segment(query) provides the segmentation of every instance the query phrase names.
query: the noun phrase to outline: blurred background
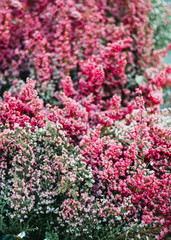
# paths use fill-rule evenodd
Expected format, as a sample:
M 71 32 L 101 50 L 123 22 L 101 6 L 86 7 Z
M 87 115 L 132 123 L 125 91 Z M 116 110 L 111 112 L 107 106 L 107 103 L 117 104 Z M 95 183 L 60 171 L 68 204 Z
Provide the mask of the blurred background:
M 166 59 L 164 59 L 166 64 L 171 64 L 171 50 L 169 53 L 165 58 Z M 168 3 L 170 3 L 171 6 L 171 0 L 164 0 Z M 171 32 L 171 29 L 170 30 Z

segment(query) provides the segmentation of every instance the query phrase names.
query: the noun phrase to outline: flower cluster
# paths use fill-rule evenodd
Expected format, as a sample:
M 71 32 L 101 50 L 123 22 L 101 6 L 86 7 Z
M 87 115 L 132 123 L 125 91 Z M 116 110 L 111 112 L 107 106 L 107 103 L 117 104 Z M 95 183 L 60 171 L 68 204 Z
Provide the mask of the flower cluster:
M 27 77 L 37 79 L 37 89 L 44 100 L 54 102 L 53 93 L 57 90 L 61 89 L 61 84 L 60 79 L 70 74 L 75 79 L 80 80 L 85 92 L 87 87 L 89 90 L 97 93 L 101 87 L 105 90 L 103 97 L 107 98 L 119 91 L 126 99 L 133 92 L 138 85 L 136 81 L 136 75 L 145 76 L 146 70 L 152 68 L 158 71 L 164 69 L 162 62 L 162 56 L 170 49 L 155 50 L 155 44 L 153 38 L 158 38 L 157 31 L 154 27 L 154 18 L 151 14 L 156 16 L 155 9 L 153 13 L 153 6 L 157 6 L 159 0 L 138 0 L 134 1 L 122 0 L 112 1 L 64 0 L 59 1 L 49 0 L 44 1 L 26 0 L 6 0 L 1 3 L 0 14 L 0 46 L 1 54 L 0 58 L 1 82 L 1 97 L 5 88 L 9 89 L 14 79 L 18 78 L 25 81 Z M 97 81 L 98 74 L 93 71 L 96 76 L 90 76 L 83 63 L 84 60 L 96 61 L 98 65 L 103 67 L 105 79 L 101 76 Z M 170 22 L 169 13 L 166 6 L 163 5 L 163 22 L 157 27 L 164 26 L 169 27 Z M 89 79 L 89 83 L 86 88 L 83 80 L 78 76 L 80 72 L 85 73 Z M 155 87 L 153 82 L 147 77 L 149 84 L 147 88 L 148 91 Z M 153 91 L 158 93 L 160 89 L 158 87 Z M 93 83 L 97 80 L 96 84 Z
M 30 239 L 67 240 L 92 239 L 96 240 L 123 239 L 164 239 L 168 235 L 171 220 L 170 197 L 171 176 L 170 172 L 171 144 L 170 109 L 159 109 L 163 103 L 163 89 L 171 85 L 171 67 L 163 65 L 163 57 L 171 48 L 159 49 L 153 38 L 157 39 L 157 32 L 152 27 L 154 13 L 152 8 L 159 0 L 60 0 L 5 0 L 0 3 L 0 93 L 0 166 L 0 233 L 21 236 L 22 231 Z M 162 11 L 166 14 L 166 8 Z
M 8 123 L 12 129 L 16 123 L 20 126 L 24 127 L 26 123 L 30 123 L 33 129 L 37 126 L 43 127 L 44 125 L 44 113 L 42 112 L 43 108 L 43 100 L 39 98 L 36 90 L 34 89 L 35 85 L 35 81 L 31 80 L 32 79 L 27 79 L 27 84 L 23 86 L 22 87 L 18 94 L 16 92 L 16 96 L 12 96 L 10 92 L 5 92 L 3 96 L 5 100 L 0 100 L 0 123 L 1 121 L 5 127 Z
M 62 126 L 58 123 L 54 123 L 47 121 L 43 128 L 36 127 L 34 133 L 31 129 L 31 125 L 27 123 L 25 128 L 20 127 L 16 122 L 12 131 L 5 127 L 0 134 L 0 166 L 1 172 L 0 183 L 1 181 L 0 189 L 2 200 L 6 202 L 7 207 L 6 207 L 2 217 L 5 218 L 5 222 L 8 222 L 8 219 L 19 220 L 20 224 L 27 225 L 28 226 L 22 229 L 27 231 L 27 228 L 39 227 L 40 222 L 37 221 L 37 217 L 43 220 L 42 229 L 39 229 L 39 233 L 44 234 L 47 229 L 48 222 L 51 221 L 52 229 L 59 227 L 57 220 L 59 209 L 69 198 L 75 198 L 85 192 L 89 192 L 93 183 L 91 169 L 86 169 L 86 165 L 82 160 L 82 156 L 76 153 L 75 149 L 69 143 L 66 137 L 66 133 L 62 130 Z M 18 225 L 15 231 L 20 231 Z

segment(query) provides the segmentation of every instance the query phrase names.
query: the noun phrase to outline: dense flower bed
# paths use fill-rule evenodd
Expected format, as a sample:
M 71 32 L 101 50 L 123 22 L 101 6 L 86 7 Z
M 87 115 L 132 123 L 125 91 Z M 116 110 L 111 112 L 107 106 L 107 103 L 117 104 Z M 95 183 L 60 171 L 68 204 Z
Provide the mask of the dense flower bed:
M 91 0 L 61 0 L 31 1 L 5 0 L 0 3 L 0 68 L 1 72 L 0 127 L 0 232 L 16 236 L 23 231 L 31 239 L 56 239 L 76 240 L 81 238 L 86 240 L 131 239 L 164 239 L 169 232 L 171 217 L 170 187 L 171 181 L 170 167 L 171 145 L 170 109 L 159 110 L 163 100 L 163 88 L 171 86 L 171 67 L 164 65 L 163 58 L 170 49 L 170 44 L 164 49 L 158 49 L 161 45 L 165 47 L 168 40 L 163 36 L 163 44 L 157 43 L 157 32 L 153 26 L 156 12 L 152 8 L 160 3 L 156 0 Z M 164 26 L 168 28 L 170 19 L 169 12 L 163 5 L 162 12 L 162 19 L 167 19 Z

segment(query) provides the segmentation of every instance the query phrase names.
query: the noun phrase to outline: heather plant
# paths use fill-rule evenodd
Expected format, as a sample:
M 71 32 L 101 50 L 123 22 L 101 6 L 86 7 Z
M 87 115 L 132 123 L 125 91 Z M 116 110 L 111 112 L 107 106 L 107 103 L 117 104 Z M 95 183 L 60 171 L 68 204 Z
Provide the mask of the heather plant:
M 170 171 L 171 145 L 170 110 L 160 110 L 163 101 L 163 89 L 171 85 L 171 67 L 163 65 L 163 58 L 170 49 L 165 35 L 158 43 L 158 36 L 162 34 L 156 13 L 157 9 L 161 9 L 161 17 L 165 29 L 169 28 L 170 19 L 166 7 L 156 0 L 120 0 L 114 1 L 102 0 L 52 0 L 48 1 L 6 0 L 0 2 L 0 68 L 1 72 L 0 129 L 0 233 L 18 238 L 22 236 L 32 239 L 57 239 L 76 240 L 81 238 L 87 240 L 164 239 L 168 235 L 171 219 L 170 210 L 170 190 L 171 178 Z M 156 21 L 157 27 L 153 26 Z
M 142 98 L 137 98 L 136 103 L 139 109 L 134 110 L 132 114 L 126 116 L 126 120 L 117 121 L 110 127 L 101 128 L 102 126 L 95 129 L 92 134 L 85 136 L 80 143 L 81 150 L 86 162 L 91 168 L 95 179 L 94 192 L 95 196 L 108 196 L 108 199 L 113 203 L 113 207 L 121 214 L 119 216 L 122 223 L 127 218 L 125 226 L 137 223 L 145 228 L 151 224 L 151 229 L 163 227 L 163 229 L 160 233 L 160 240 L 169 231 L 170 217 L 170 161 L 171 155 L 170 148 L 171 136 L 170 127 L 161 125 L 160 119 L 156 114 L 152 114 L 143 107 L 144 103 Z M 103 212 L 103 208 L 100 210 Z
M 1 143 L 0 148 L 1 172 L 0 186 L 1 196 L 1 231 L 7 234 L 12 234 L 17 235 L 17 233 L 24 231 L 28 234 L 31 230 L 36 232 L 38 238 L 42 239 L 49 230 L 50 225 L 50 231 L 58 231 L 59 225 L 57 220 L 59 209 L 69 198 L 77 198 L 78 195 L 89 191 L 93 182 L 91 169 L 86 169 L 86 164 L 82 161 L 82 157 L 76 153 L 65 137 L 65 133 L 61 128 L 60 124 L 47 122 L 43 128 L 36 127 L 35 132 L 31 131 L 31 127 L 28 123 L 24 129 L 17 124 L 15 124 L 13 131 L 3 127 L 0 134 Z M 12 221 L 16 224 L 11 225 Z
M 76 86 L 79 79 L 79 72 L 82 67 L 82 61 L 97 58 L 100 65 L 104 63 L 105 80 L 103 86 L 108 93 L 112 86 L 112 91 L 121 92 L 124 98 L 134 91 L 137 86 L 136 76 L 144 76 L 148 68 L 154 67 L 156 71 L 164 69 L 162 62 L 162 55 L 166 54 L 167 50 L 155 50 L 153 35 L 156 40 L 158 35 L 156 30 L 152 28 L 156 14 L 152 9 L 158 9 L 153 2 L 141 0 L 137 1 L 118 0 L 116 1 L 74 1 L 69 0 L 53 1 L 30 1 L 6 0 L 1 3 L 0 19 L 1 29 L 1 85 L 1 94 L 11 86 L 15 77 L 25 81 L 27 77 L 37 79 L 36 86 L 40 95 L 46 103 L 57 103 L 53 97 L 53 93 L 61 89 L 61 84 L 60 79 L 70 75 L 75 81 Z M 169 15 L 167 21 L 165 21 L 166 11 L 163 5 L 163 14 L 160 16 L 165 23 L 166 29 L 169 28 Z M 165 41 L 165 36 L 161 42 Z M 107 97 L 105 92 L 104 98 Z
M 137 89 L 138 96 L 134 102 L 134 110 L 121 120 L 115 118 L 108 124 L 99 122 L 95 128 L 91 128 L 87 119 L 87 129 L 82 128 L 81 119 L 88 115 L 86 109 L 65 95 L 61 95 L 66 106 L 62 109 L 52 108 L 45 111 L 49 120 L 44 119 L 44 127 L 37 126 L 33 129 L 29 122 L 24 127 L 16 123 L 10 128 L 10 123 L 1 121 L 0 147 L 1 165 L 1 202 L 6 205 L 1 214 L 2 227 L 10 234 L 17 234 L 23 230 L 31 237 L 36 236 L 40 239 L 46 237 L 64 239 L 78 239 L 82 237 L 86 239 L 123 239 L 128 238 L 141 239 L 144 235 L 152 239 L 162 239 L 169 230 L 170 216 L 170 160 L 171 154 L 170 150 L 171 134 L 170 128 L 162 119 L 168 116 L 169 112 L 163 111 L 161 121 L 157 111 L 145 108 L 145 103 L 141 95 L 141 91 Z M 75 126 L 72 120 L 73 118 L 80 128 L 75 133 Z M 13 221 L 15 222 L 15 229 L 12 224 L 8 230 L 7 225 Z M 120 106 L 118 101 L 117 109 L 118 115 Z
M 55 97 L 62 102 L 64 108 L 53 107 L 49 116 L 51 120 L 59 118 L 62 125 L 69 131 L 70 120 L 74 129 L 75 124 L 75 118 L 80 119 L 79 127 L 82 128 L 83 133 L 87 128 L 87 123 L 91 126 L 97 125 L 99 123 L 110 125 L 116 120 L 122 119 L 127 114 L 132 112 L 135 108 L 134 99 L 137 93 L 131 93 L 128 91 L 123 94 L 121 86 L 120 90 L 118 82 L 110 84 L 104 79 L 108 79 L 105 73 L 103 66 L 97 63 L 95 59 L 86 62 L 82 67 L 83 71 L 80 77 L 79 83 L 75 86 L 71 78 L 67 77 L 62 80 L 63 93 L 57 94 L 56 92 Z M 144 97 L 145 102 L 145 106 L 157 108 L 164 102 L 162 91 L 163 87 L 169 86 L 171 82 L 170 77 L 171 69 L 168 65 L 164 70 L 161 70 L 157 75 L 156 71 L 146 72 L 146 76 L 137 76 L 136 80 Z M 112 67 L 112 59 L 109 63 L 109 74 Z M 116 43 L 114 46 L 119 48 L 121 43 Z M 61 118 L 65 114 L 65 120 Z M 117 51 L 113 53 L 117 56 Z M 82 108 L 82 111 L 77 110 Z M 116 90 L 114 86 L 117 86 Z M 84 124 L 82 121 L 84 118 Z M 78 137 L 80 133 L 76 136 Z
M 6 92 L 5 92 L 3 96 L 4 98 L 2 101 L 0 98 L 0 121 L 5 127 L 7 123 L 11 129 L 12 128 L 13 128 L 16 123 L 23 127 L 27 124 L 25 123 L 30 123 L 32 127 L 32 131 L 35 127 L 36 126 L 43 127 L 45 123 L 44 121 L 44 117 L 45 115 L 42 110 L 43 110 L 43 100 L 39 98 L 36 90 L 34 89 L 35 85 L 35 81 L 31 80 L 32 79 L 27 79 L 27 83 L 25 85 L 21 83 L 21 87 L 17 80 L 15 82 L 16 86 L 18 84 L 18 88 L 14 87 L 12 91 Z

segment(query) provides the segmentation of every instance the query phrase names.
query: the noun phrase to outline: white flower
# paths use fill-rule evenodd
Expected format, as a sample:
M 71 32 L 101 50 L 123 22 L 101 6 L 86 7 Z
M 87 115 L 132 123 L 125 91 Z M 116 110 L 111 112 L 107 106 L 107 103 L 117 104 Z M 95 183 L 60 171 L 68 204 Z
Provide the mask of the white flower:
M 26 233 L 24 232 L 22 232 L 20 233 L 16 236 L 21 238 L 21 239 L 25 237 L 26 235 Z

